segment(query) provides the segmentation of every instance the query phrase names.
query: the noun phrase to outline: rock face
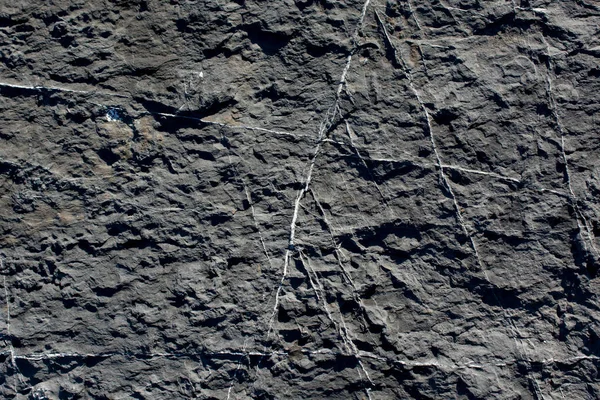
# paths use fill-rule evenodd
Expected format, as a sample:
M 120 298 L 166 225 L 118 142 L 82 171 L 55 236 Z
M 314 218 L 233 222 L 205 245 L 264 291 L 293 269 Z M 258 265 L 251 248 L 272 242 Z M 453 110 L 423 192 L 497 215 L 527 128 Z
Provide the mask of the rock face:
M 0 274 L 1 315 L 0 392 L 5 399 L 493 399 L 599 399 L 600 283 L 600 138 L 598 129 L 600 101 L 600 7 L 596 1 L 347 0 L 213 1 L 172 0 L 52 1 L 4 0 L 0 12 Z

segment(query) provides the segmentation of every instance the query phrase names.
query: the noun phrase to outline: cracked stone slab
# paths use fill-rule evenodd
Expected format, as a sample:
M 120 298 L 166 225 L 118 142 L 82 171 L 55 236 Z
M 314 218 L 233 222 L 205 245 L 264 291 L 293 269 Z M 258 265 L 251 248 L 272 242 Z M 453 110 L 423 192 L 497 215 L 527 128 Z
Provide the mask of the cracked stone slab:
M 600 8 L 591 1 L 518 0 L 471 3 L 460 0 L 398 1 L 375 0 L 200 1 L 108 1 L 94 3 L 57 1 L 39 6 L 14 1 L 0 12 L 0 230 L 0 394 L 10 399 L 86 398 L 217 399 L 330 398 L 334 399 L 441 398 L 558 399 L 599 397 L 597 381 L 600 334 L 598 309 L 600 244 L 597 106 Z

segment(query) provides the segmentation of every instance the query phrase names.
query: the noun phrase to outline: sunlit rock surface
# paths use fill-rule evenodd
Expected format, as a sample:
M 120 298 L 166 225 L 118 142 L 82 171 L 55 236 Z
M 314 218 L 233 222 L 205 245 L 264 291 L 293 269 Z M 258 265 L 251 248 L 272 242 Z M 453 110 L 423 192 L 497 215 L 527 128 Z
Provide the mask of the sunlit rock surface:
M 3 1 L 0 10 L 0 346 L 0 397 L 30 399 L 592 399 L 600 397 L 599 251 L 600 247 L 600 83 L 600 5 L 594 1 L 331 0 L 277 1 Z

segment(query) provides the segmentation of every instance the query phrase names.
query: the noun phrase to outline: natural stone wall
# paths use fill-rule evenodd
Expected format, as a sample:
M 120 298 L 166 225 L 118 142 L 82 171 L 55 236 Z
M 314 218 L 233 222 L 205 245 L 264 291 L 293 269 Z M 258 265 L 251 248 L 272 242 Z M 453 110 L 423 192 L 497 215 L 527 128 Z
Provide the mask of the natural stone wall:
M 6 399 L 492 399 L 594 399 L 599 397 L 600 315 L 598 268 L 600 241 L 600 83 L 600 6 L 596 1 L 332 0 L 229 1 L 225 0 L 3 1 L 0 10 L 0 294 L 0 394 Z

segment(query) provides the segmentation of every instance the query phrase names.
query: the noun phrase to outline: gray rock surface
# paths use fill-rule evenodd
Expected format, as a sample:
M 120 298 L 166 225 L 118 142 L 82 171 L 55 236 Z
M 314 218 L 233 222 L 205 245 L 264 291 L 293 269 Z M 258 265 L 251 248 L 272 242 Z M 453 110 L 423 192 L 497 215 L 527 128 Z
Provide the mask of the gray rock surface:
M 599 398 L 600 336 L 599 270 L 600 228 L 600 83 L 600 6 L 596 1 L 332 0 L 231 1 L 177 0 L 51 1 L 2 0 L 0 10 L 0 292 L 0 394 L 7 399 L 594 399 Z

